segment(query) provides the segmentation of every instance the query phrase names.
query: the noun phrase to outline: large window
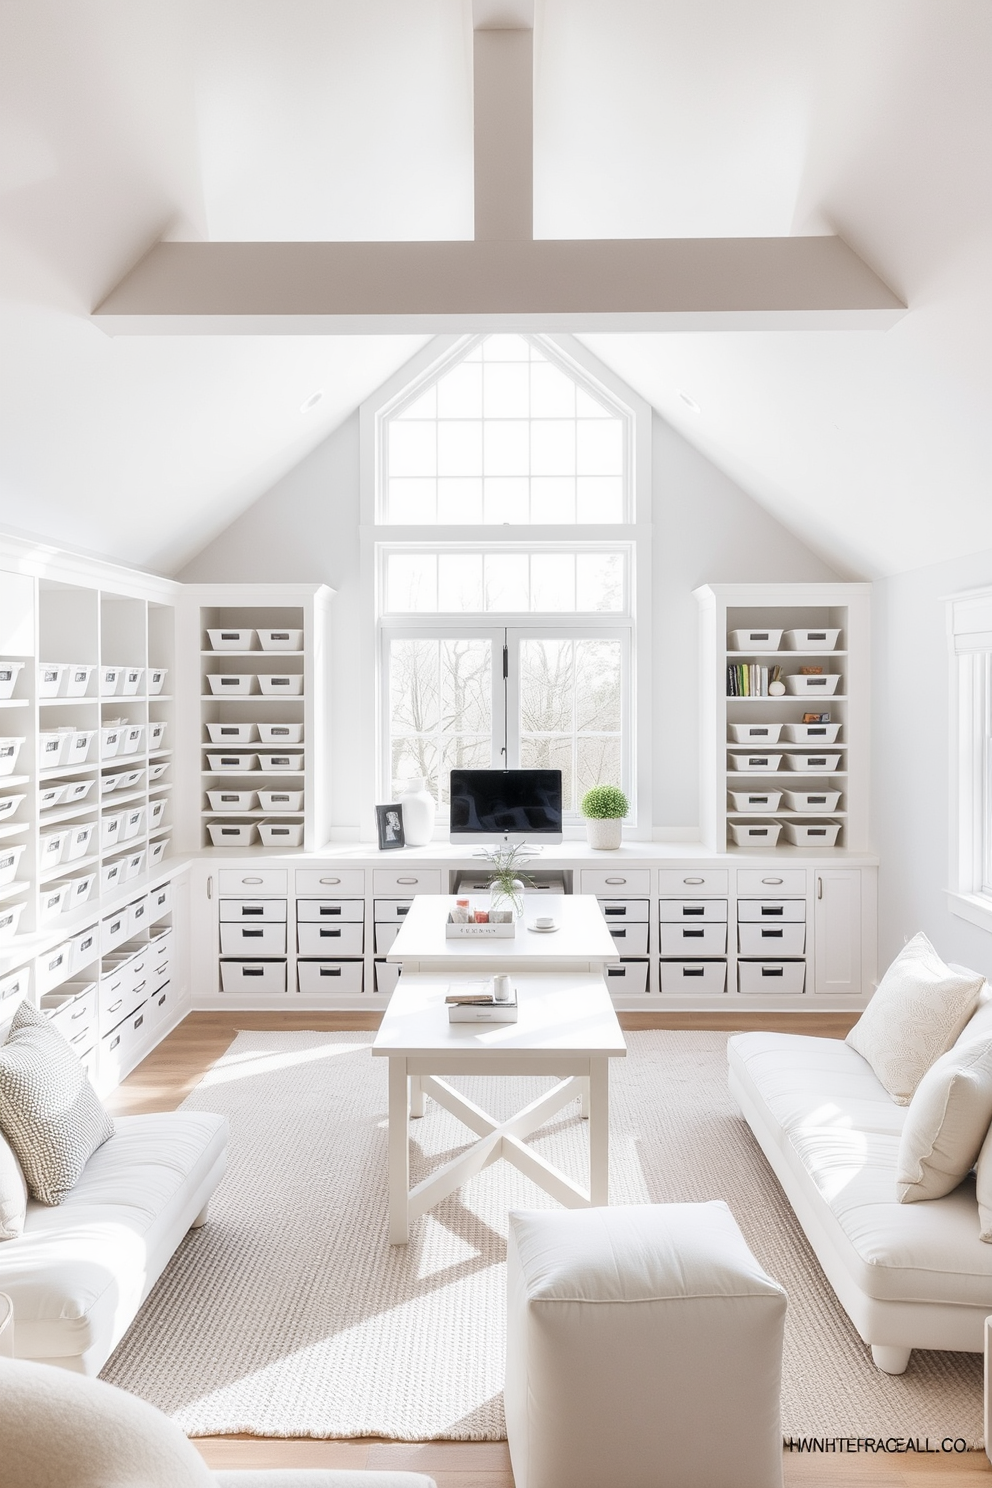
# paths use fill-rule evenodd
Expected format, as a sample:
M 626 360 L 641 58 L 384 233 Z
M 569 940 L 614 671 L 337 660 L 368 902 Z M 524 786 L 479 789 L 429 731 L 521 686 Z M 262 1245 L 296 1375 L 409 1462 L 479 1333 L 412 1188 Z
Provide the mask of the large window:
M 544 338 L 498 334 L 462 340 L 444 360 L 398 391 L 378 416 L 374 560 L 378 671 L 377 744 L 379 799 L 421 774 L 444 811 L 451 767 L 549 767 L 562 769 L 564 812 L 577 823 L 580 797 L 595 783 L 616 783 L 636 799 L 634 759 L 636 597 L 638 590 L 638 533 L 633 518 L 634 419 L 632 409 Z
M 953 836 L 949 902 L 952 912 L 992 930 L 992 590 L 958 596 L 949 603 L 949 627 L 952 643 L 953 689 L 955 701 L 952 768 L 953 798 L 952 805 Z

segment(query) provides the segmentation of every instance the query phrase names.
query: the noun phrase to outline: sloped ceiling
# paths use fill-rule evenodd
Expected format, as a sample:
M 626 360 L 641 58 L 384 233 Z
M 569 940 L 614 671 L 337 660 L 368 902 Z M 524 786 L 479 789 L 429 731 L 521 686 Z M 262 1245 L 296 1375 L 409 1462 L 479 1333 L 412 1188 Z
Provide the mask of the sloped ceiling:
M 472 234 L 470 0 L 55 0 L 7 0 L 0 16 L 0 524 L 173 572 L 322 439 L 422 343 L 420 337 L 107 338 L 87 320 L 89 309 L 156 238 L 445 238 Z M 992 545 L 988 425 L 992 384 L 992 8 L 981 0 L 537 0 L 534 211 L 538 236 L 728 236 L 838 231 L 912 307 L 889 333 L 586 336 L 589 345 L 715 463 L 803 537 L 854 574 L 887 573 Z

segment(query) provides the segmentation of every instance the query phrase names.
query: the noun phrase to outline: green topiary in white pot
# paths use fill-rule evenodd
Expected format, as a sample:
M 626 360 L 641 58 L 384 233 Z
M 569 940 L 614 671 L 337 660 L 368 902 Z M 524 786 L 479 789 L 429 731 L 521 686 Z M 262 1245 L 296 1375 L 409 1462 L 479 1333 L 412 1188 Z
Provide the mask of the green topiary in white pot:
M 580 810 L 587 819 L 587 837 L 590 846 L 596 849 L 617 849 L 621 846 L 622 830 L 622 819 L 628 814 L 629 804 L 624 793 L 617 786 L 602 785 L 591 788 L 585 795 L 580 804 Z

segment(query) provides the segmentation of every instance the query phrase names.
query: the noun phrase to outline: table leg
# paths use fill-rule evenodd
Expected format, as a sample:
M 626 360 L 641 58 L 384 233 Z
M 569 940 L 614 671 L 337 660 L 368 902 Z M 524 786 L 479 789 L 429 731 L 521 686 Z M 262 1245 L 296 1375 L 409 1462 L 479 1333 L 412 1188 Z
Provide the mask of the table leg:
M 407 1244 L 409 1237 L 408 1205 L 409 1187 L 409 1081 L 405 1057 L 391 1057 L 388 1061 L 388 1184 L 389 1206 L 389 1238 L 391 1244 Z
M 589 1136 L 590 1204 L 594 1206 L 606 1206 L 609 1201 L 609 1059 L 604 1057 L 589 1059 Z
M 410 1076 L 410 1116 L 414 1118 L 424 1118 L 426 1098 L 420 1076 Z

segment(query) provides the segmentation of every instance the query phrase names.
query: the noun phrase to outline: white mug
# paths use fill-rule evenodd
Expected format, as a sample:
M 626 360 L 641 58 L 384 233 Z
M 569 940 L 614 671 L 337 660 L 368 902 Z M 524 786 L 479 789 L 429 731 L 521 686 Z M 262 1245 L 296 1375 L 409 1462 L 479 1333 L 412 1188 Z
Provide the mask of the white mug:
M 498 1003 L 505 1003 L 511 1001 L 511 986 L 509 974 L 496 974 L 493 979 L 493 993 L 494 1001 Z

